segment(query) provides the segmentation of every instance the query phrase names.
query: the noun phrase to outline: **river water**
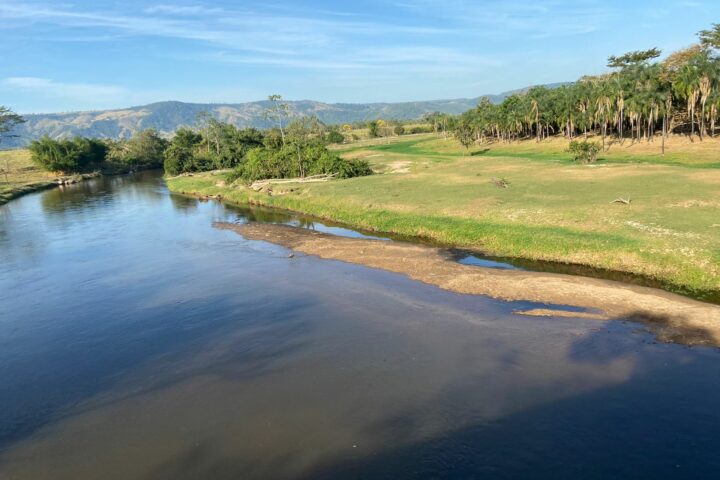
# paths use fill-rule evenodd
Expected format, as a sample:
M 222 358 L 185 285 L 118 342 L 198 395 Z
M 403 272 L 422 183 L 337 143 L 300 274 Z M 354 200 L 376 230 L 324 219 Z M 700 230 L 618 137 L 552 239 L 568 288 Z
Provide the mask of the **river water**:
M 531 318 L 511 313 L 533 305 L 451 293 L 387 272 L 299 255 L 213 227 L 213 221 L 288 221 L 341 234 L 359 234 L 267 212 L 243 210 L 168 194 L 158 173 L 106 178 L 23 197 L 0 208 L 0 479 L 154 479 L 553 478 L 720 478 L 720 350 L 658 343 L 641 326 L 618 319 L 608 322 L 571 318 Z

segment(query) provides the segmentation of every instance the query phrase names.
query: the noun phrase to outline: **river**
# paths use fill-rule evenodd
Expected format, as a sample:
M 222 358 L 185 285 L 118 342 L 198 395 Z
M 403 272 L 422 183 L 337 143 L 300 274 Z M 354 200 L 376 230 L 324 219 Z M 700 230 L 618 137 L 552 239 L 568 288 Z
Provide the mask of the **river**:
M 620 319 L 606 322 L 579 318 L 537 318 L 512 314 L 533 305 L 451 293 L 395 274 L 298 254 L 212 226 L 216 222 L 272 221 L 294 223 L 343 235 L 362 234 L 277 213 L 242 209 L 170 195 L 158 173 L 109 177 L 26 196 L 0 207 L 0 479 L 323 479 L 384 478 L 719 478 L 720 469 L 720 349 L 660 343 L 640 325 Z

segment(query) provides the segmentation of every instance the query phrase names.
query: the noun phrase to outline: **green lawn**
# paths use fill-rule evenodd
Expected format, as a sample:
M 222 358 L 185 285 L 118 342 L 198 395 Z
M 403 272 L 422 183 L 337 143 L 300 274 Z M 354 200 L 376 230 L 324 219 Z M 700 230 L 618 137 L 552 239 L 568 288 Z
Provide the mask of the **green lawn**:
M 687 290 L 720 290 L 720 169 L 710 167 L 720 156 L 720 144 L 713 141 L 683 146 L 682 141 L 674 138 L 665 157 L 658 155 L 659 144 L 611 147 L 598 165 L 576 165 L 565 154 L 566 142 L 554 140 L 538 144 L 532 141 L 465 150 L 452 139 L 421 136 L 411 138 L 385 139 L 337 147 L 344 156 L 367 159 L 380 175 L 325 183 L 277 185 L 271 195 L 253 192 L 241 185 L 221 186 L 222 174 L 204 174 L 167 180 L 172 191 L 196 194 L 222 195 L 226 200 L 242 203 L 248 202 L 297 210 L 367 229 L 424 237 L 444 244 L 472 248 L 496 255 L 566 262 L 647 275 Z M 500 189 L 491 180 L 505 179 L 510 187 Z M 610 203 L 618 197 L 630 198 L 630 205 Z
M 30 152 L 26 150 L 7 150 L 5 151 L 0 151 L 0 205 L 25 193 L 48 187 L 53 183 L 52 181 L 56 176 L 42 170 L 35 166 L 31 160 Z

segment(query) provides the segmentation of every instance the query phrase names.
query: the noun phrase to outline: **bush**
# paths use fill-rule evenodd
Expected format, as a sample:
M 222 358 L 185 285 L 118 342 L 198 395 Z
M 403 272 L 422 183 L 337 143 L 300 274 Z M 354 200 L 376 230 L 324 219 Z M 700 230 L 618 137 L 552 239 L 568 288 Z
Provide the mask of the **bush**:
M 375 138 L 379 136 L 380 136 L 379 128 L 380 128 L 379 122 L 375 120 L 367 122 L 368 134 L 369 138 Z
M 278 149 L 257 148 L 250 151 L 247 155 L 245 161 L 228 176 L 227 180 L 232 181 L 241 178 L 248 182 L 272 178 L 296 178 L 309 175 L 330 174 L 336 174 L 338 178 L 347 178 L 372 174 L 372 170 L 366 161 L 349 160 L 343 159 L 329 151 L 322 145 L 312 144 L 303 147 L 291 146 L 291 145 Z
M 345 138 L 343 134 L 338 131 L 334 130 L 332 131 L 331 131 L 327 134 L 326 139 L 327 143 L 334 144 L 340 144 L 344 142 Z
M 433 131 L 431 127 L 427 126 L 424 127 L 420 126 L 415 126 L 410 129 L 410 133 L 413 134 L 425 133 L 429 133 Z
M 371 175 L 372 171 L 369 164 L 366 160 L 351 160 L 343 159 L 326 151 L 313 165 L 310 173 L 311 175 L 326 174 L 335 174 L 339 178 L 348 178 Z
M 587 141 L 571 141 L 568 150 L 572 155 L 574 160 L 581 163 L 595 163 L 599 152 L 602 149 L 598 143 Z
M 99 169 L 107 154 L 107 145 L 99 140 L 76 137 L 71 140 L 54 140 L 46 136 L 30 143 L 29 149 L 34 163 L 44 170 L 68 174 L 88 172 Z
M 394 128 L 394 133 L 399 136 L 405 134 L 405 127 L 402 125 L 396 125 Z

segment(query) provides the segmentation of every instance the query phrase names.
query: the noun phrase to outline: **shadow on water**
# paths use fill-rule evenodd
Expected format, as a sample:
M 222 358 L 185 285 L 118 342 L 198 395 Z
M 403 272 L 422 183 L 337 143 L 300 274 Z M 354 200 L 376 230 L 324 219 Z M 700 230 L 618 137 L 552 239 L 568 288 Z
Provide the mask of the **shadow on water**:
M 607 322 L 569 318 L 529 318 L 511 314 L 514 309 L 532 306 L 526 302 L 509 303 L 450 293 L 391 273 L 301 256 L 289 260 L 282 249 L 246 241 L 209 227 L 217 215 L 231 221 L 305 222 L 286 216 L 167 198 L 159 178 L 143 185 L 87 186 L 89 199 L 66 196 L 49 203 L 45 214 L 64 217 L 70 229 L 103 202 L 146 199 L 135 211 L 126 212 L 133 201 L 94 217 L 104 222 L 91 240 L 95 257 L 67 263 L 69 239 L 88 241 L 86 229 L 76 227 L 68 238 L 52 228 L 48 249 L 38 256 L 2 257 L 17 271 L 0 275 L 0 346 L 0 478 L 10 471 L 9 478 L 112 478 L 183 479 L 320 478 L 718 478 L 720 470 L 720 420 L 720 350 L 659 343 L 635 319 L 662 335 L 680 334 L 700 338 L 708 332 L 669 330 L 667 319 L 632 316 Z M 113 186 L 115 201 L 104 197 Z
M 117 309 L 107 309 L 106 316 L 115 320 L 104 325 L 101 332 L 86 332 L 87 338 L 76 338 L 62 349 L 39 352 L 28 363 L 23 357 L 15 364 L 16 358 L 5 358 L 1 370 L 3 380 L 0 390 L 5 406 L 0 411 L 0 451 L 21 440 L 46 425 L 62 419 L 68 407 L 73 407 L 94 396 L 112 389 L 124 374 L 162 357 L 164 367 L 207 350 L 212 345 L 222 344 L 223 338 L 232 338 L 237 341 L 232 348 L 207 364 L 194 363 L 191 371 L 183 370 L 169 376 L 164 370 L 161 382 L 145 382 L 142 389 L 134 389 L 133 396 L 164 388 L 189 376 L 211 371 L 215 375 L 226 375 L 237 379 L 266 374 L 284 356 L 301 347 L 310 327 L 301 314 L 310 300 L 301 298 L 265 299 L 259 294 L 256 298 L 234 301 L 223 296 L 158 307 L 125 315 Z M 86 323 L 81 314 L 71 314 L 74 323 Z M 40 389 L 27 389 L 28 378 L 33 378 Z M 72 415 L 80 413 L 74 408 Z M 239 326 L 243 330 L 238 337 Z
M 714 479 L 720 475 L 720 430 L 714 428 L 720 418 L 714 400 L 720 393 L 718 357 L 716 350 L 662 345 L 646 340 L 641 352 L 636 339 L 612 335 L 612 327 L 582 336 L 571 344 L 567 354 L 567 362 L 602 368 L 619 361 L 632 361 L 635 365 L 630 376 L 621 383 L 563 398 L 491 420 L 470 424 L 444 434 L 415 441 L 422 434 L 423 408 L 405 412 L 366 426 L 370 437 L 387 439 L 382 447 L 363 452 L 361 444 L 338 458 L 324 460 L 295 476 L 284 475 L 282 468 L 299 460 L 288 452 L 274 459 L 275 470 L 260 462 L 220 455 L 214 445 L 210 444 L 180 452 L 157 467 L 145 477 L 149 480 L 196 478 L 230 479 L 239 478 L 378 479 L 467 479 L 484 478 L 593 479 L 626 478 Z M 469 378 L 449 386 L 436 401 L 440 404 L 471 396 L 478 385 Z M 625 318 L 610 323 L 623 324 Z

